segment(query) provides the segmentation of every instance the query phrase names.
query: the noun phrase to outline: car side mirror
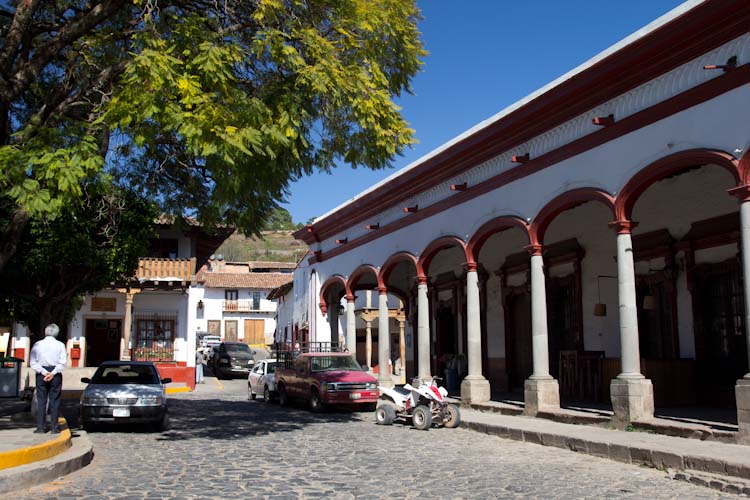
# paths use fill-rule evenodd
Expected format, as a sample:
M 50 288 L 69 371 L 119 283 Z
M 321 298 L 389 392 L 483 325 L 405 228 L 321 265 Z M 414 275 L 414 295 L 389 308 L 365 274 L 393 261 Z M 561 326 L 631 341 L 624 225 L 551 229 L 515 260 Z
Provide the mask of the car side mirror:
M 368 371 L 368 366 L 366 364 L 362 364 L 360 365 L 362 370 L 364 371 Z
M 168 384 L 172 382 L 172 379 L 170 378 L 163 378 L 162 380 L 162 384 Z
M 83 377 L 79 380 L 83 383 L 90 383 L 91 381 L 91 379 L 87 377 Z

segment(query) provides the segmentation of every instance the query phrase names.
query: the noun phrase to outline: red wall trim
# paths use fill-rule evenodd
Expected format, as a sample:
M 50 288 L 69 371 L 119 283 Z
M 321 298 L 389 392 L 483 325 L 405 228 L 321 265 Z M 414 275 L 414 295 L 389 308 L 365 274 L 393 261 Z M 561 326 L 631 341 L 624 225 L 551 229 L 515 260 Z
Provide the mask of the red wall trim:
M 595 188 L 579 188 L 563 193 L 547 203 L 537 215 L 529 227 L 529 237 L 532 245 L 539 245 L 543 244 L 545 233 L 549 225 L 560 213 L 584 203 L 591 201 L 597 201 L 608 207 L 614 216 L 614 212 L 615 201 L 611 194 Z
M 392 271 L 400 262 L 410 262 L 417 270 L 418 259 L 412 254 L 408 252 L 398 252 L 398 253 L 391 255 L 380 268 L 380 281 L 386 285 Z
M 528 176 L 589 150 L 709 100 L 750 82 L 750 65 L 746 64 L 736 69 L 635 114 L 623 119 L 608 127 L 603 128 L 532 160 L 520 167 L 513 168 L 468 189 L 455 194 L 406 217 L 401 218 L 382 227 L 378 231 L 365 234 L 348 242 L 347 247 L 336 247 L 322 253 L 317 261 L 324 261 L 444 211 L 471 200 L 481 195 Z M 337 231 L 352 224 L 338 226 Z
M 750 20 L 750 2 L 738 2 L 734 0 L 708 0 L 662 26 L 656 30 L 624 47 L 500 119 L 450 147 L 314 225 L 314 234 L 302 229 L 293 235 L 309 244 L 329 237 L 342 229 L 358 224 L 377 215 L 384 206 L 392 206 L 416 194 L 445 181 L 469 168 L 494 157 L 603 103 L 700 56 L 721 45 L 746 33 Z M 720 75 L 715 80 L 731 75 L 737 70 Z
M 429 271 L 429 267 L 432 260 L 439 251 L 454 247 L 458 247 L 463 252 L 465 262 L 472 261 L 467 251 L 466 244 L 461 238 L 454 236 L 443 236 L 433 241 L 421 252 L 417 262 L 417 271 L 419 275 L 427 275 Z

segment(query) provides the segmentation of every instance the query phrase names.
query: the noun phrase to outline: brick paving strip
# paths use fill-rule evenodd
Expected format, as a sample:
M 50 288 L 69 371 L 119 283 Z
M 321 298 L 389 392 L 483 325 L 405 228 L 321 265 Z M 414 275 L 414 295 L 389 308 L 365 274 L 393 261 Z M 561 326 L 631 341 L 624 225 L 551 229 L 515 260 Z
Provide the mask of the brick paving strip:
M 586 425 L 566 424 L 543 419 L 484 412 L 462 407 L 462 428 L 500 437 L 539 445 L 555 447 L 630 464 L 647 466 L 670 471 L 681 471 L 672 477 L 732 492 L 750 494 L 750 447 L 741 445 L 660 435 L 646 432 L 627 432 Z

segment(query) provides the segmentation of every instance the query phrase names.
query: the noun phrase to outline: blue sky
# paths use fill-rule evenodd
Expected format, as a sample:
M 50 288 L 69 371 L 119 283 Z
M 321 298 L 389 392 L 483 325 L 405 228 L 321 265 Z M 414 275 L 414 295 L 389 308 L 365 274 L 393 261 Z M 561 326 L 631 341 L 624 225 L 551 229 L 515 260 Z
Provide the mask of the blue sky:
M 293 184 L 286 205 L 294 222 L 303 222 L 327 212 L 399 169 L 416 160 L 459 134 L 570 70 L 680 4 L 680 0 L 534 0 L 521 1 L 500 0 L 417 0 L 424 18 L 419 25 L 428 55 L 422 70 L 413 81 L 414 95 L 404 95 L 398 102 L 406 119 L 415 130 L 419 143 L 393 162 L 395 168 L 375 171 L 342 165 L 330 174 L 317 174 L 303 178 Z

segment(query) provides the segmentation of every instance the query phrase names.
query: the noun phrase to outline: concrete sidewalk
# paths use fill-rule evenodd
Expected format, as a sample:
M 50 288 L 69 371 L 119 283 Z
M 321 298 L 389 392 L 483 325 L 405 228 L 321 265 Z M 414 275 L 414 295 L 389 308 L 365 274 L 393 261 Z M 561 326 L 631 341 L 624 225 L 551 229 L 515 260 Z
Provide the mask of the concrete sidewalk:
M 561 448 L 630 464 L 643 465 L 670 471 L 673 477 L 729 492 L 750 494 L 750 447 L 718 441 L 707 441 L 662 435 L 649 432 L 635 431 L 631 432 L 614 430 L 596 426 L 562 423 L 539 418 L 505 415 L 499 412 L 483 412 L 463 406 L 461 412 L 463 428 L 504 438 L 540 445 Z
M 71 432 L 64 418 L 60 418 L 61 433 L 57 434 L 34 434 L 35 422 L 28 411 L 28 402 L 16 401 L 2 401 L 0 405 L 0 493 L 14 491 L 51 480 L 79 469 L 90 463 L 93 456 L 93 448 L 85 432 L 81 431 Z

